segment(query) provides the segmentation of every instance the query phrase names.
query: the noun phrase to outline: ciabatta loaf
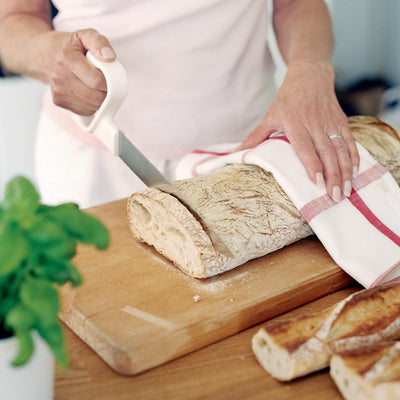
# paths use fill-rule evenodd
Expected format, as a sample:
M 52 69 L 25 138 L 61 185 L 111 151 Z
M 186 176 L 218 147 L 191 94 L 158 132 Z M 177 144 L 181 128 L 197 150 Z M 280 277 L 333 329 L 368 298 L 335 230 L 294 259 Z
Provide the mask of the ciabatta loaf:
M 398 184 L 400 185 L 400 131 L 377 117 L 358 116 L 348 118 L 349 126 L 355 139 L 367 149 L 373 158 L 384 166 L 392 175 Z
M 175 186 L 213 223 L 213 227 L 233 253 L 233 257 L 228 257 L 216 251 L 203 227 L 184 205 L 171 195 L 154 188 L 148 188 L 133 194 L 128 201 L 128 216 L 130 228 L 135 238 L 155 247 L 158 252 L 164 255 L 183 271 L 193 277 L 204 278 L 218 274 L 240 265 L 247 261 L 267 254 L 312 234 L 311 229 L 271 174 L 256 166 L 239 164 L 230 165 L 208 174 L 194 178 L 175 182 Z M 377 118 L 365 117 L 351 117 L 348 122 L 358 141 L 400 181 L 400 135 L 396 130 Z
M 280 380 L 287 381 L 313 372 L 328 366 L 331 356 L 337 352 L 383 341 L 400 339 L 400 283 L 390 283 L 358 292 L 341 301 L 335 306 L 322 312 L 293 319 L 273 322 L 260 329 L 253 338 L 252 347 L 256 357 L 262 366 L 274 377 Z
M 155 188 L 149 188 L 133 194 L 128 201 L 128 213 L 130 229 L 136 238 L 154 246 L 156 250 L 174 262 L 178 267 L 191 276 L 201 278 L 212 276 L 228 270 L 244 263 L 248 260 L 259 257 L 312 234 L 311 229 L 271 174 L 256 166 L 239 164 L 227 166 L 209 174 L 174 183 L 182 193 L 187 196 L 200 212 L 213 222 L 213 227 L 232 251 L 234 257 L 228 257 L 215 251 L 211 241 L 199 221 L 174 197 Z
M 366 346 L 362 347 L 358 349 L 341 352 L 332 356 L 330 364 L 330 373 L 341 393 L 346 400 L 396 400 L 400 399 L 400 342 L 392 342 Z

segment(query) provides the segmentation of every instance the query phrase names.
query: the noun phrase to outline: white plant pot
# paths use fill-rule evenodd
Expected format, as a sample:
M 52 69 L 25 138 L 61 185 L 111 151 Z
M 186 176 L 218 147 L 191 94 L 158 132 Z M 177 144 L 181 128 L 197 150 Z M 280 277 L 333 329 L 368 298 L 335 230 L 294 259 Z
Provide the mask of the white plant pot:
M 17 367 L 12 367 L 11 362 L 17 353 L 18 345 L 17 340 L 13 337 L 5 339 L 0 339 L 0 398 L 10 400 L 53 400 L 54 388 L 54 357 L 48 346 L 35 331 L 33 335 L 35 350 L 29 362 L 23 366 Z

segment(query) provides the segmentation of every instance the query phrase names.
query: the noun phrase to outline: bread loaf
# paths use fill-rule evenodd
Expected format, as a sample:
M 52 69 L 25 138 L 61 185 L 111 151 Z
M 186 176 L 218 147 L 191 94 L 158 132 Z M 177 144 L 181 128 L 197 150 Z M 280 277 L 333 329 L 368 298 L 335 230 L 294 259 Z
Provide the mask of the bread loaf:
M 317 314 L 302 316 L 294 319 L 273 322 L 260 329 L 252 339 L 252 347 L 256 357 L 262 366 L 274 377 L 280 380 L 287 381 L 313 372 L 328 366 L 331 357 L 334 353 L 384 341 L 400 339 L 400 283 L 389 283 L 372 288 L 360 291 L 348 297 L 333 307 Z
M 130 228 L 135 238 L 154 246 L 156 250 L 174 262 L 178 267 L 191 276 L 201 278 L 212 276 L 228 270 L 242 264 L 248 260 L 259 257 L 312 234 L 311 229 L 271 174 L 256 166 L 239 164 L 227 166 L 209 174 L 174 183 L 182 193 L 190 198 L 192 202 L 209 220 L 213 221 L 213 227 L 232 251 L 234 257 L 228 257 L 215 251 L 213 245 L 199 221 L 174 197 L 155 188 L 148 188 L 132 195 L 128 201 L 128 215 Z
M 359 116 L 355 116 L 348 119 L 349 125 L 355 139 L 367 149 L 373 158 L 385 167 L 392 175 L 398 184 L 400 185 L 400 131 L 377 117 Z
M 341 393 L 346 400 L 396 400 L 400 399 L 400 342 L 392 342 L 366 346 L 357 349 L 338 353 L 331 358 L 330 367 L 330 373 Z
M 238 266 L 251 259 L 256 258 L 277 250 L 293 242 L 313 234 L 311 229 L 271 174 L 256 166 L 239 164 L 230 165 L 205 175 L 190 179 L 175 182 L 176 186 L 207 219 L 213 223 L 213 227 L 232 251 L 234 256 L 228 257 L 216 251 L 201 224 L 176 198 L 155 188 L 148 188 L 133 194 L 128 201 L 128 216 L 130 229 L 135 238 L 155 247 L 158 252 L 164 255 L 183 271 L 193 277 L 204 278 L 218 274 Z M 377 118 L 369 117 L 351 117 L 348 122 L 356 137 L 378 161 L 382 163 L 400 182 L 400 135 L 396 130 Z

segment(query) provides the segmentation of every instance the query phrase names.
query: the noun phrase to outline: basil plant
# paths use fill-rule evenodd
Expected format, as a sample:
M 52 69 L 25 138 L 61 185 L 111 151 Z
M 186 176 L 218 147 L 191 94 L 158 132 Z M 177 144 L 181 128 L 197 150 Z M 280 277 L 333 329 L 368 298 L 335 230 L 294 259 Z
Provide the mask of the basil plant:
M 34 350 L 32 331 L 36 330 L 43 339 L 47 342 L 60 365 L 65 369 L 68 361 L 62 330 L 58 319 L 59 303 L 57 287 L 69 282 L 74 286 L 81 284 L 81 275 L 71 262 L 71 258 L 75 255 L 77 243 L 93 244 L 99 249 L 108 248 L 109 236 L 105 227 L 95 218 L 79 210 L 77 204 L 69 203 L 53 206 L 41 204 L 39 195 L 31 182 L 26 178 L 19 176 L 10 181 L 6 187 L 3 200 L 0 204 L 0 339 L 13 336 L 17 338 L 19 344 L 17 353 L 11 364 L 17 366 L 24 364 L 29 360 Z

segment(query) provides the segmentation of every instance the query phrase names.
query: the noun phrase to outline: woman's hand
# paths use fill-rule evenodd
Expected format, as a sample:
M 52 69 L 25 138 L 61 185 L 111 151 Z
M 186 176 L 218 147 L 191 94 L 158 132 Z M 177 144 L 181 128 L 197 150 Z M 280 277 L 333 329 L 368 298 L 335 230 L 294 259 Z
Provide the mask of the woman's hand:
M 254 147 L 261 143 L 274 131 L 282 131 L 286 134 L 296 153 L 304 165 L 311 180 L 319 186 L 326 184 L 327 193 L 336 201 L 340 201 L 342 193 L 347 196 L 351 194 L 352 178 L 357 175 L 359 163 L 359 157 L 354 138 L 348 126 L 347 119 L 339 105 L 334 90 L 334 73 L 331 65 L 323 63 L 317 64 L 303 63 L 291 65 L 288 69 L 285 79 L 266 115 L 261 122 L 245 140 L 239 149 L 244 149 Z
M 98 109 L 105 97 L 107 89 L 105 79 L 102 73 L 88 62 L 85 56 L 87 51 L 91 51 L 95 57 L 103 61 L 111 61 L 115 60 L 115 54 L 107 38 L 103 36 L 93 29 L 85 29 L 70 33 L 54 31 L 52 25 L 50 5 L 49 0 L 9 0 L 0 3 L 0 57 L 5 70 L 44 81 L 50 85 L 55 104 L 81 115 L 91 115 Z
M 67 109 L 77 114 L 88 116 L 93 114 L 101 105 L 105 97 L 107 88 L 105 78 L 101 71 L 88 62 L 85 56 L 87 51 L 91 51 L 95 57 L 103 61 L 113 61 L 115 58 L 115 54 L 107 38 L 103 36 L 93 29 L 86 29 L 71 33 L 57 32 L 45 33 L 51 36 L 53 50 L 51 56 L 47 59 L 47 63 L 44 67 L 48 82 L 50 85 L 54 103 L 59 106 Z

